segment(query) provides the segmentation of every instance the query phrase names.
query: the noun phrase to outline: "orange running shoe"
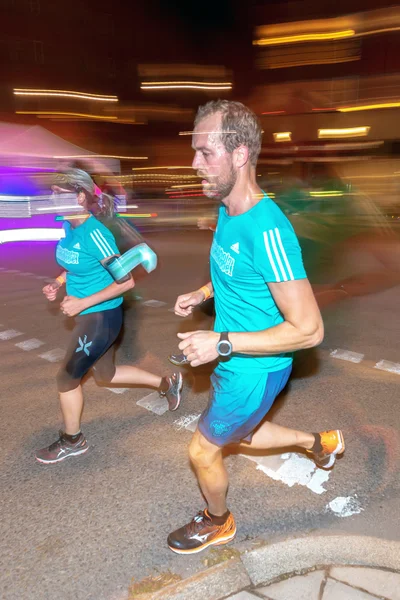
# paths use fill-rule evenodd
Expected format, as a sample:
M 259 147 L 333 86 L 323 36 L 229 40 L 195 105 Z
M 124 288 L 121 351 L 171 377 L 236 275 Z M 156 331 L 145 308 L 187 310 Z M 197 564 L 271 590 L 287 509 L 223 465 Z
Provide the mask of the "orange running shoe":
M 328 469 L 332 468 L 336 460 L 336 456 L 343 453 L 345 449 L 344 437 L 341 430 L 332 430 L 314 434 L 316 437 L 316 442 L 313 450 L 308 450 L 307 452 L 312 454 L 315 462 L 319 468 Z M 320 443 L 318 445 L 318 437 L 319 435 Z M 320 446 L 321 450 L 318 450 Z
M 190 523 L 171 533 L 168 537 L 168 545 L 171 550 L 176 553 L 183 554 L 197 553 L 212 545 L 220 545 L 225 544 L 232 540 L 236 534 L 236 529 L 235 520 L 230 512 L 222 526 L 214 523 L 206 509 L 197 514 Z

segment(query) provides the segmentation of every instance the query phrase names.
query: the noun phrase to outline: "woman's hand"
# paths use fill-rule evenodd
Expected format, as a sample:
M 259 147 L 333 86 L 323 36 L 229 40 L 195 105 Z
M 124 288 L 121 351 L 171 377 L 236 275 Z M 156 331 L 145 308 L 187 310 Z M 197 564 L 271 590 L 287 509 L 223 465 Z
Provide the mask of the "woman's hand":
M 79 298 L 72 296 L 66 296 L 63 300 L 60 305 L 61 310 L 64 315 L 71 317 L 75 316 L 87 308 L 84 298 Z

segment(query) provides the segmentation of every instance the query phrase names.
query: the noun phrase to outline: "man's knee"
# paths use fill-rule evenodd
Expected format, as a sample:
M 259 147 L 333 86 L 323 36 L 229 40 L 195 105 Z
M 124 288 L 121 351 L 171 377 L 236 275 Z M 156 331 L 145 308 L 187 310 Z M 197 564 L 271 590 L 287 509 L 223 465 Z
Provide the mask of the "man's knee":
M 196 468 L 206 468 L 212 465 L 216 458 L 221 452 L 220 448 L 210 442 L 197 430 L 192 439 L 189 448 L 189 456 L 191 461 Z

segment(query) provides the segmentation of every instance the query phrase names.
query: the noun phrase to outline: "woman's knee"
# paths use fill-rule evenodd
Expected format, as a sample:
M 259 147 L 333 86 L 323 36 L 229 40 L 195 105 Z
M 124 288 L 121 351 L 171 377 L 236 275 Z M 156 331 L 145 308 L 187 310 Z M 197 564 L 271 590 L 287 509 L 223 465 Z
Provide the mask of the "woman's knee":
M 98 385 L 103 385 L 111 382 L 115 375 L 116 369 L 114 365 L 102 365 L 101 363 L 93 366 L 92 369 L 93 375 L 95 380 Z
M 65 367 L 61 367 L 58 372 L 56 377 L 57 389 L 59 393 L 65 393 L 73 390 L 77 388 L 80 382 L 80 378 L 75 377 L 69 373 Z

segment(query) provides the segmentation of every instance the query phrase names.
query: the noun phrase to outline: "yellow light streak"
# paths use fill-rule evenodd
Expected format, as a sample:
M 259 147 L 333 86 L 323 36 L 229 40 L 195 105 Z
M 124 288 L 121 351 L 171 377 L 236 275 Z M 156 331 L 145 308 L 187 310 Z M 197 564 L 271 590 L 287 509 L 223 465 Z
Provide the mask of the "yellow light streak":
M 51 117 L 52 116 L 69 116 L 76 117 L 93 119 L 98 120 L 104 120 L 108 121 L 112 120 L 114 121 L 119 119 L 115 116 L 109 116 L 97 115 L 82 113 L 74 113 L 58 111 L 16 111 L 16 114 L 29 115 L 43 115 Z
M 156 89 L 192 89 L 215 90 L 232 90 L 232 83 L 228 82 L 221 83 L 201 82 L 191 82 L 177 81 L 175 82 L 142 82 L 141 87 L 142 90 Z
M 335 129 L 318 129 L 318 138 L 332 138 L 353 137 L 367 136 L 371 128 L 369 126 L 364 126 L 360 127 L 347 128 Z
M 65 158 L 72 159 L 96 158 L 111 158 L 127 160 L 148 160 L 148 157 L 140 156 L 125 156 L 113 155 L 95 154 L 85 155 L 79 155 L 59 156 L 57 155 L 52 158 L 59 159 Z
M 389 108 L 396 108 L 400 107 L 400 102 L 391 102 L 389 103 L 380 103 L 364 105 L 353 106 L 341 107 L 337 107 L 336 111 L 337 110 L 341 112 L 352 112 L 370 110 Z
M 140 167 L 132 168 L 132 171 L 137 171 L 165 169 L 172 170 L 187 169 L 194 170 L 193 167 L 189 166 L 155 166 L 153 167 Z
M 292 137 L 291 139 L 292 132 L 275 132 L 277 133 L 273 133 L 273 135 L 275 142 L 278 142 L 291 141 Z
M 91 100 L 95 101 L 112 102 L 119 102 L 118 97 L 114 95 L 102 95 L 76 91 L 62 90 L 31 89 L 21 88 L 15 88 L 13 91 L 14 95 L 25 96 L 36 96 L 59 97 L 63 97 L 83 99 Z
M 259 40 L 254 40 L 252 44 L 260 46 L 276 45 L 300 42 L 306 42 L 330 40 L 335 40 L 353 37 L 356 32 L 352 29 L 346 29 L 346 30 L 322 33 L 308 33 L 290 36 L 284 36 L 272 38 L 263 38 Z

